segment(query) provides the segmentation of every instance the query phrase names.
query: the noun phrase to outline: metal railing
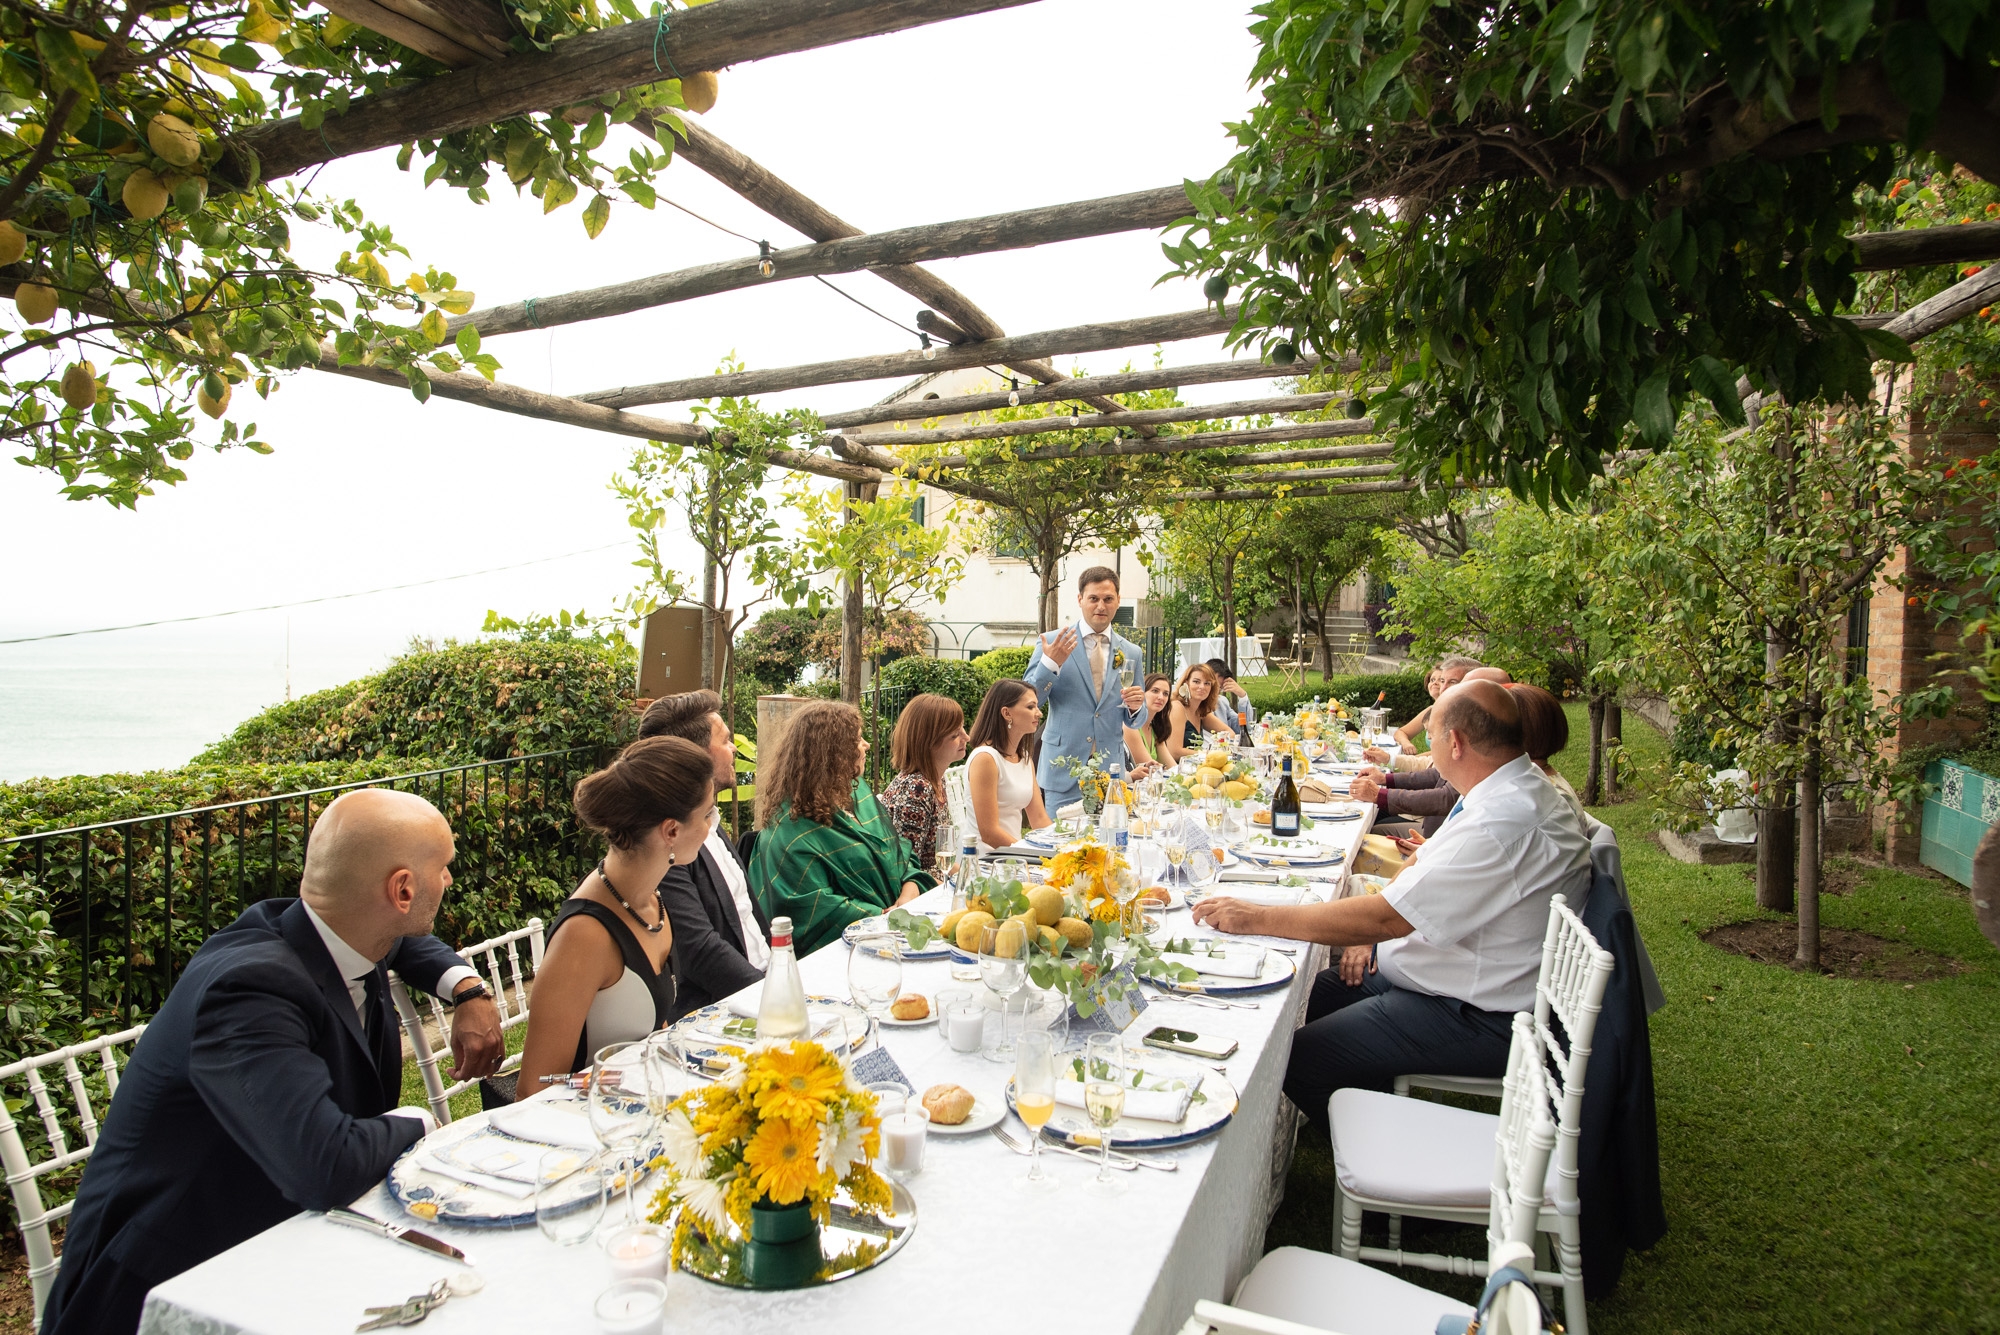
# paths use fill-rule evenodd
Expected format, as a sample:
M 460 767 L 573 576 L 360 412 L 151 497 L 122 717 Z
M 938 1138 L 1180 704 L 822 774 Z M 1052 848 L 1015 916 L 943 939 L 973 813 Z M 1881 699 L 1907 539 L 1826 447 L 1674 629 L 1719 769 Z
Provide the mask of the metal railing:
M 452 825 L 457 850 L 437 932 L 444 940 L 475 940 L 542 907 L 543 898 L 561 899 L 597 855 L 575 824 L 570 803 L 575 781 L 608 758 L 608 748 L 589 746 L 421 771 L 0 839 L 0 873 L 31 877 L 48 891 L 57 936 L 70 946 L 65 978 L 87 1024 L 104 1017 L 114 995 L 119 1023 L 147 1018 L 161 1005 L 185 962 L 214 932 L 252 902 L 297 893 L 314 817 L 340 794 L 369 787 L 413 792 L 433 802 Z

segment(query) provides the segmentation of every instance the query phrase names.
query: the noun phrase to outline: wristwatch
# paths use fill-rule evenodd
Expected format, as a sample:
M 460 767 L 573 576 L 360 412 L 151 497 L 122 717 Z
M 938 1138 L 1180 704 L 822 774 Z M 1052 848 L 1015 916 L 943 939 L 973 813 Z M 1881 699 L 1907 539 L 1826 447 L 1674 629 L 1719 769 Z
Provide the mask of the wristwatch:
M 467 981 L 471 983 L 471 987 L 462 987 L 450 997 L 450 1004 L 455 1007 L 471 1000 L 489 997 L 491 993 L 483 981 L 475 977 Z

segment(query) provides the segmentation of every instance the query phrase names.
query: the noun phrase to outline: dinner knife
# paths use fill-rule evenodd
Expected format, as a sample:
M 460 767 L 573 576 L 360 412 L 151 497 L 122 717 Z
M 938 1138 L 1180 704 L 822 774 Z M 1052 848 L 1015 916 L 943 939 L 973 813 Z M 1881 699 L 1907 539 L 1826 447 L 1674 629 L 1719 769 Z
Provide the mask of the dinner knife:
M 326 1212 L 326 1218 L 331 1222 L 373 1233 L 381 1236 L 469 1266 L 473 1263 L 464 1251 L 446 1242 L 411 1228 L 379 1219 L 361 1212 L 335 1207 Z

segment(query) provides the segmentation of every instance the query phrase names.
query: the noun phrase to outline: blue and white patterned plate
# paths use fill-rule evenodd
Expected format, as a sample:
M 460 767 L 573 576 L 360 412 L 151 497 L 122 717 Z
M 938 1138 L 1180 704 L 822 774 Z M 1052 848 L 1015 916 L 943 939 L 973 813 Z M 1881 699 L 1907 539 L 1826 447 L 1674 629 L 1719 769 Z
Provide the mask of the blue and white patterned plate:
M 1198 1072 L 1201 1087 L 1180 1124 L 1123 1117 L 1109 1131 L 1112 1148 L 1118 1151 L 1164 1149 L 1196 1142 L 1220 1131 L 1232 1119 L 1239 1102 L 1239 1094 L 1224 1074 L 1207 1067 Z M 1074 1148 L 1090 1151 L 1098 1147 L 1097 1130 L 1088 1125 L 1081 1110 L 1061 1105 L 1042 1131 L 1050 1140 Z M 1166 1074 L 1176 1066 L 1147 1059 L 1146 1072 Z M 1010 1077 L 1005 1093 L 1010 1112 L 1014 1106 L 1014 1085 Z
M 725 1000 L 697 1009 L 668 1027 L 689 1066 L 704 1075 L 713 1074 L 724 1061 L 720 1049 L 724 1046 L 746 1047 L 755 1041 L 755 1023 L 733 1014 Z M 810 1036 L 816 1041 L 837 1047 L 841 1040 L 840 1018 L 847 1021 L 846 1035 L 849 1051 L 860 1051 L 875 1028 L 869 1013 L 848 999 L 808 994 L 807 1001 L 809 1016 L 816 1021 Z
M 896 930 L 888 925 L 886 915 L 876 915 L 853 922 L 843 931 L 843 938 L 851 947 L 860 937 L 886 933 L 901 936 Z M 921 950 L 910 950 L 904 937 L 900 957 L 905 960 L 935 960 L 948 958 L 951 946 L 941 937 L 935 937 Z M 941 923 L 941 916 L 925 915 L 930 917 L 934 925 Z
M 533 1223 L 537 1212 L 532 1188 L 524 1198 L 438 1171 L 439 1152 L 463 1140 L 487 1134 L 489 1113 L 483 1112 L 451 1122 L 405 1151 L 391 1167 L 386 1183 L 394 1199 L 415 1219 L 475 1228 L 504 1228 Z M 565 1181 L 579 1206 L 595 1190 L 587 1174 L 580 1171 Z M 578 1126 L 588 1135 L 590 1126 L 583 1101 L 557 1102 L 555 1107 L 575 1107 Z M 543 1152 L 563 1147 L 520 1141 L 522 1156 L 537 1159 Z M 661 1147 L 657 1143 L 644 1147 L 637 1162 L 643 1163 L 657 1156 Z M 629 1185 L 623 1174 L 612 1182 L 613 1195 L 624 1192 Z M 590 1153 L 576 1150 L 579 1168 Z

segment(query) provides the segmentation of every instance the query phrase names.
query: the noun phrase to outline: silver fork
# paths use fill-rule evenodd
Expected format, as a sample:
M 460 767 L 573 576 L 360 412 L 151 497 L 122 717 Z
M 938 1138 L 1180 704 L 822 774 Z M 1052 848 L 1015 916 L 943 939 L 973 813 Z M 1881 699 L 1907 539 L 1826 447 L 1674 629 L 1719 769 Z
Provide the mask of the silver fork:
M 1142 1167 L 1164 1172 L 1175 1172 L 1178 1168 L 1178 1160 L 1169 1158 L 1156 1160 L 1128 1155 L 1114 1150 L 1110 1155 L 1110 1163 L 1113 1168 L 1129 1172 Z M 1080 1158 L 1092 1163 L 1100 1162 L 1100 1153 L 1070 1146 L 1044 1138 L 1042 1142 L 1044 1150 Z M 994 1135 L 1017 1154 L 1028 1155 L 1031 1148 L 1007 1130 L 1004 1124 L 997 1124 L 993 1129 Z

